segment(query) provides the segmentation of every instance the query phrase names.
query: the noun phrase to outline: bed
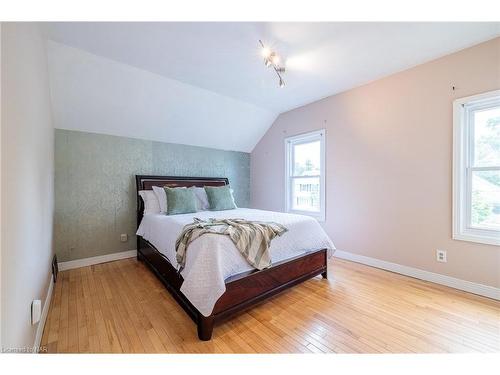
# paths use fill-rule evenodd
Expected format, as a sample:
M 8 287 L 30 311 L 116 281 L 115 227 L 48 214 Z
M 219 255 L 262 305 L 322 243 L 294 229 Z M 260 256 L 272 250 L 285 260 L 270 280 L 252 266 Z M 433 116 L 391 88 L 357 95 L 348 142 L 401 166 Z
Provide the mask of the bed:
M 333 245 L 319 225 L 314 219 L 300 215 L 294 215 L 275 212 L 240 208 L 226 211 L 202 211 L 192 214 L 171 215 L 157 214 L 144 214 L 144 203 L 137 193 L 137 258 L 145 263 L 157 276 L 180 305 L 197 325 L 199 340 L 211 340 L 214 325 L 284 290 L 310 278 L 320 275 L 327 279 L 327 260 L 334 250 Z M 236 249 L 228 237 L 215 234 L 206 234 L 190 244 L 185 268 L 179 274 L 175 254 L 175 241 L 183 226 L 193 221 L 194 217 L 205 219 L 213 217 L 220 218 L 242 218 L 251 220 L 280 222 L 288 228 L 288 232 L 272 241 L 270 249 L 272 260 L 272 266 L 260 271 L 252 268 Z M 230 184 L 227 178 L 213 178 L 154 176 L 136 175 L 137 192 L 141 190 L 151 190 L 154 186 L 185 187 L 222 186 Z

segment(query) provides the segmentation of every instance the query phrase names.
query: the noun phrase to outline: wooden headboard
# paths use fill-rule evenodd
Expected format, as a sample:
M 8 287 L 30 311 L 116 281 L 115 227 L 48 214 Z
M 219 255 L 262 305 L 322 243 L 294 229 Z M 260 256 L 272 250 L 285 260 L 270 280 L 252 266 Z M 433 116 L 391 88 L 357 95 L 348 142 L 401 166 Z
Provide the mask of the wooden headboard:
M 143 216 L 144 208 L 144 204 L 139 194 L 139 190 L 152 190 L 153 185 L 162 187 L 166 186 L 171 187 L 190 187 L 194 186 L 198 187 L 209 186 L 224 186 L 229 184 L 228 179 L 223 177 L 219 178 L 207 177 L 191 177 L 169 176 L 136 175 L 136 188 L 137 210 L 137 226 L 139 226 Z

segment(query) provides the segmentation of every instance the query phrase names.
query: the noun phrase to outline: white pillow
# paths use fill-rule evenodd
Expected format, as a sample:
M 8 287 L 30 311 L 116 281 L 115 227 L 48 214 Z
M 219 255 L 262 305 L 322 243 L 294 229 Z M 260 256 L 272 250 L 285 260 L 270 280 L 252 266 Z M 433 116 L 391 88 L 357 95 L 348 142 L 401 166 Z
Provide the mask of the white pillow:
M 165 191 L 163 187 L 156 186 L 152 186 L 153 190 L 159 203 L 159 206 L 160 212 L 165 213 L 167 212 L 167 199 Z
M 152 190 L 142 190 L 138 192 L 144 203 L 144 214 L 156 213 L 160 213 L 160 206 L 157 198 L 155 194 Z
M 238 208 L 235 202 L 234 193 L 233 195 L 234 191 L 231 187 L 230 189 L 230 191 L 233 201 L 233 202 L 235 206 L 235 208 Z
M 198 187 L 192 187 L 190 188 L 194 190 L 194 193 L 197 199 L 197 205 L 199 210 L 208 210 L 209 208 L 209 204 L 207 195 L 204 188 Z

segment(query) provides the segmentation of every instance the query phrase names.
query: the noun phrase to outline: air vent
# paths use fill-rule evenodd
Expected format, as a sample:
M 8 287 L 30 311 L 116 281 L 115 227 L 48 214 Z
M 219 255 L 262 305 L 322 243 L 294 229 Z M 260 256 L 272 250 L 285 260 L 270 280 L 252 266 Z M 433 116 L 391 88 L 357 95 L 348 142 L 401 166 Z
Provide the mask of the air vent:
M 52 272 L 54 284 L 57 280 L 58 270 L 58 266 L 57 257 L 55 254 L 52 261 Z

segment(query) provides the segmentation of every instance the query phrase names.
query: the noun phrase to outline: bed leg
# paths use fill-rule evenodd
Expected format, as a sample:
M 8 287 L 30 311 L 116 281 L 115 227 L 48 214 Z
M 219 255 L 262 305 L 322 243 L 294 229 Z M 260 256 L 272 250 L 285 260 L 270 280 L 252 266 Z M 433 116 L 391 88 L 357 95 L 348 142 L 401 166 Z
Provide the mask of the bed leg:
M 321 274 L 321 275 L 324 279 L 328 279 L 328 270 L 326 270 L 322 273 Z
M 206 317 L 200 315 L 198 319 L 197 330 L 199 339 L 203 341 L 207 341 L 211 340 L 212 333 L 213 331 L 214 319 L 212 316 Z
M 137 259 L 138 261 L 142 261 L 143 259 L 143 255 L 139 252 L 141 251 L 137 251 Z

